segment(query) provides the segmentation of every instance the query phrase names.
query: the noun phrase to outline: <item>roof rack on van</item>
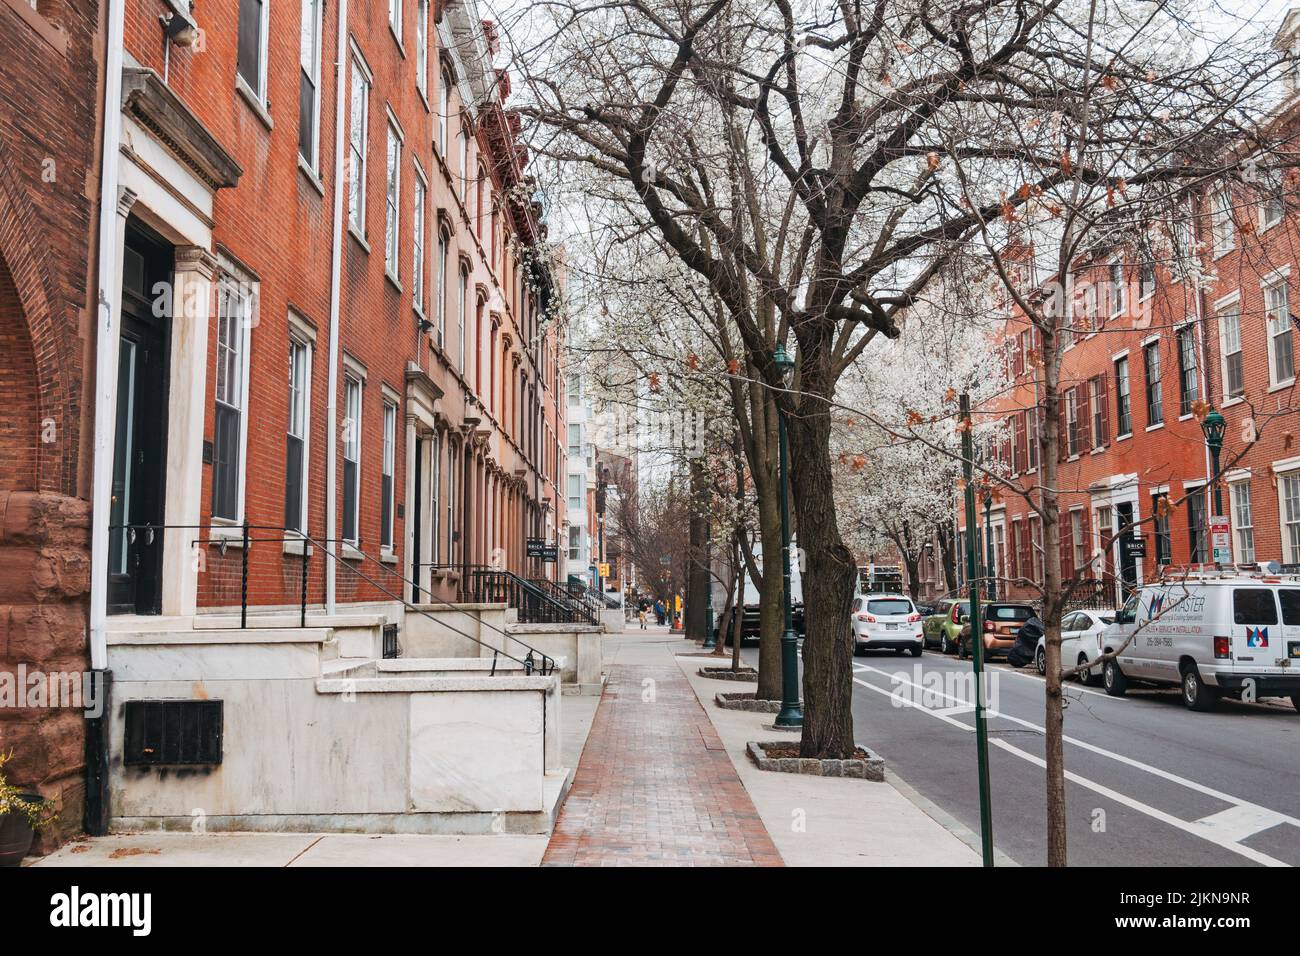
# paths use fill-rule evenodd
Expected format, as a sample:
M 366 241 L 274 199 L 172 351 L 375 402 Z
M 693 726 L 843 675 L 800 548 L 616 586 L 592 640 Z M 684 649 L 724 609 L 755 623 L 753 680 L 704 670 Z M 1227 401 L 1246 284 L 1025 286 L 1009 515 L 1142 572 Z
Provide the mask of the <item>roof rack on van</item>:
M 1169 565 L 1161 566 L 1159 576 L 1161 582 L 1206 581 L 1230 579 L 1238 580 L 1245 579 L 1260 581 L 1265 583 L 1278 582 L 1300 582 L 1300 573 L 1286 570 L 1273 572 L 1262 569 L 1258 563 L 1245 563 L 1233 565 L 1198 564 L 1179 566 Z

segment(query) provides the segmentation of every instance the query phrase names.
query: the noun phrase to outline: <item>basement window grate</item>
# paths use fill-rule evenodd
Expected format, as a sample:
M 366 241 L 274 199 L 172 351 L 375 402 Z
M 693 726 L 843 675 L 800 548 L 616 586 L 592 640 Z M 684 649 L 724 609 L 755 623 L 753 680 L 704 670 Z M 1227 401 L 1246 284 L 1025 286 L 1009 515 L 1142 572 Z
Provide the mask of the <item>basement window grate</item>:
M 146 766 L 189 765 L 221 765 L 223 750 L 223 700 L 133 700 L 125 702 L 125 734 L 123 760 L 125 765 Z
M 401 651 L 398 640 L 399 624 L 384 624 L 382 633 L 383 643 L 382 654 L 384 659 L 396 659 L 400 657 Z

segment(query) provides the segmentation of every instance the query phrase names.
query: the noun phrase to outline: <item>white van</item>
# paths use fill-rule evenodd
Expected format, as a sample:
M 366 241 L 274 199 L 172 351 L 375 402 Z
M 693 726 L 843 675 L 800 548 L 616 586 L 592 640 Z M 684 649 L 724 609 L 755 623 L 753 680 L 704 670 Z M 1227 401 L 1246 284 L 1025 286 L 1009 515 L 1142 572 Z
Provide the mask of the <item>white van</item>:
M 1193 710 L 1207 710 L 1224 694 L 1250 700 L 1266 697 L 1288 697 L 1300 711 L 1300 577 L 1227 572 L 1219 576 L 1207 575 L 1143 585 L 1133 594 L 1103 635 L 1103 652 L 1109 653 L 1133 638 L 1117 657 L 1103 663 L 1103 685 L 1111 696 L 1122 696 L 1132 680 L 1161 685 L 1181 685 L 1184 703 Z

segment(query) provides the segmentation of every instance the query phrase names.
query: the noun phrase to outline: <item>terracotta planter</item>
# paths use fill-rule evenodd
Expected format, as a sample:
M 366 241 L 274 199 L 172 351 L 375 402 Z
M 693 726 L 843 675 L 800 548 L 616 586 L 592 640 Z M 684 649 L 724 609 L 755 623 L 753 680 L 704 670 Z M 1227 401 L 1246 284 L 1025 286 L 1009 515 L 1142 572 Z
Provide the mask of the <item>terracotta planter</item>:
M 30 849 L 35 834 L 25 815 L 14 813 L 0 815 L 0 867 L 17 867 Z M 39 803 L 42 799 L 39 794 L 20 794 L 20 799 L 29 802 Z

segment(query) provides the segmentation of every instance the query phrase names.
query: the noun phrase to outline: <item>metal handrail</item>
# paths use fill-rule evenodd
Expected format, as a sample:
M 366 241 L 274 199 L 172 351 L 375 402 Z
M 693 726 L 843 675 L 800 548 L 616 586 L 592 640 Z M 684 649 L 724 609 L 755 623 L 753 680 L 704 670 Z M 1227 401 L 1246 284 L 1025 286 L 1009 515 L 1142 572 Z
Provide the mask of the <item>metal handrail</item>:
M 589 605 L 584 596 L 575 595 L 555 582 L 544 578 L 528 579 L 528 582 L 561 604 L 570 608 L 574 614 L 587 623 L 593 625 L 597 624 L 597 610 Z
M 349 563 L 350 571 L 379 591 L 400 603 L 408 613 L 415 612 L 480 646 L 493 650 L 492 676 L 496 674 L 496 661 L 500 655 L 520 664 L 528 675 L 538 668 L 544 677 L 555 671 L 557 661 L 549 655 L 488 622 L 480 623 L 526 649 L 528 653 L 521 659 L 421 610 L 353 565 L 360 559 L 376 563 L 386 574 L 398 577 L 403 583 L 411 586 L 416 594 L 429 593 L 430 602 L 455 610 L 455 605 L 438 598 L 354 546 L 355 553 L 344 556 L 330 549 L 324 539 L 313 538 L 306 533 L 277 526 L 255 525 L 246 522 L 240 525 L 215 525 L 239 532 L 239 536 L 194 537 L 190 544 L 218 544 L 223 554 L 236 540 L 242 545 L 241 572 L 240 627 L 246 630 L 248 618 L 248 563 L 251 546 L 258 543 L 303 542 L 300 613 L 300 626 L 306 628 L 307 578 L 311 548 L 317 548 L 335 560 Z M 110 525 L 109 532 L 128 530 L 133 538 L 141 532 L 148 533 L 151 543 L 155 533 L 169 530 L 210 531 L 213 525 L 174 525 L 145 523 Z M 255 531 L 278 531 L 280 536 L 254 536 Z
M 570 605 L 558 601 L 515 573 L 495 567 L 470 565 L 468 581 L 462 581 L 462 595 L 468 594 L 476 601 L 504 602 L 517 610 L 519 623 L 553 623 L 576 624 L 576 613 Z

